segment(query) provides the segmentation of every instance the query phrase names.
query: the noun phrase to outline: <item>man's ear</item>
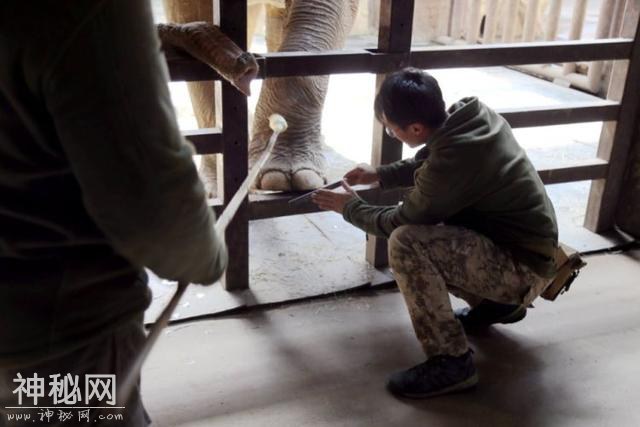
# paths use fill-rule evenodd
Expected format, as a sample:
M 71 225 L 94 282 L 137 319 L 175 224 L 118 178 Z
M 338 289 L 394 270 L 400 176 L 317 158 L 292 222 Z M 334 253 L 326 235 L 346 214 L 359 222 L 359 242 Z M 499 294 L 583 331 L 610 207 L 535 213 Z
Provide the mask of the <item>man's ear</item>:
M 410 132 L 415 136 L 422 136 L 429 131 L 427 128 L 424 124 L 420 123 L 414 123 L 409 126 L 409 128 Z

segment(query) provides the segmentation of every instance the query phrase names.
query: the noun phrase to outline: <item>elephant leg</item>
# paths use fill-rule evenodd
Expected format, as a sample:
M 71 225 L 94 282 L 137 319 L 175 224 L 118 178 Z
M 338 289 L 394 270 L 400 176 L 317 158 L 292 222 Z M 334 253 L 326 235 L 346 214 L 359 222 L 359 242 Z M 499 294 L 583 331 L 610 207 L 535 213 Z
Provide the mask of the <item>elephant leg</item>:
M 248 6 L 247 17 L 247 50 L 251 51 L 252 42 L 256 31 L 258 21 L 263 10 L 263 4 L 252 4 Z
M 203 21 L 213 24 L 213 2 L 209 0 L 164 0 L 166 16 L 169 22 L 181 23 Z M 189 82 L 187 85 L 197 123 L 200 128 L 216 127 L 216 119 L 214 99 L 215 89 L 214 82 Z M 218 194 L 217 187 L 217 155 L 203 155 L 199 167 L 199 174 L 204 184 L 208 195 L 213 198 Z
M 290 190 L 307 190 L 317 188 L 326 182 L 326 161 L 322 152 L 321 129 L 321 115 L 328 84 L 328 76 L 276 78 L 264 80 L 255 114 L 249 153 L 250 164 L 254 163 L 263 151 L 271 132 L 268 125 L 268 117 L 275 113 L 282 114 L 288 122 L 288 130 L 280 136 L 269 160 L 262 170 L 256 186 L 261 189 L 285 191 Z M 282 39 L 278 51 L 323 51 L 341 48 L 354 22 L 357 10 L 358 0 L 295 0 L 288 3 Z
M 266 4 L 266 43 L 268 52 L 277 52 L 283 40 L 283 30 L 286 14 L 286 9 Z

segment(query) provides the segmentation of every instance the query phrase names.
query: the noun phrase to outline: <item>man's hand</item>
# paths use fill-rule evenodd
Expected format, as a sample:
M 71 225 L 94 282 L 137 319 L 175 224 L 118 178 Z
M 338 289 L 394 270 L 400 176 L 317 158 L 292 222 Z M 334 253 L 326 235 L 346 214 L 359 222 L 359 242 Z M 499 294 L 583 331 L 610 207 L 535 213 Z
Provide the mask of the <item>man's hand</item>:
M 379 177 L 377 173 L 375 168 L 370 165 L 366 164 L 360 164 L 348 172 L 344 175 L 344 179 L 348 185 L 371 184 L 379 181 Z
M 330 210 L 338 213 L 342 215 L 344 210 L 346 203 L 355 198 L 358 198 L 356 192 L 343 180 L 342 186 L 345 192 L 334 191 L 330 190 L 321 189 L 313 193 L 311 197 L 314 203 L 324 210 Z

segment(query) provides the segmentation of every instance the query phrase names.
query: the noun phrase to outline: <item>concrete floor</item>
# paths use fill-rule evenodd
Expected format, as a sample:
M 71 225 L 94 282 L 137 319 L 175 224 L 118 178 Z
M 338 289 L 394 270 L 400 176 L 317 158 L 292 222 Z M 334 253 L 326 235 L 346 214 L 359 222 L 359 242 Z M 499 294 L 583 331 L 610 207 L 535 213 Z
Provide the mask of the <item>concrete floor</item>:
M 495 327 L 484 335 L 470 339 L 481 381 L 476 391 L 424 401 L 397 400 L 383 389 L 388 374 L 421 361 L 422 356 L 400 294 L 392 290 L 373 291 L 266 310 L 258 309 L 246 314 L 172 326 L 162 337 L 143 370 L 143 397 L 156 426 L 425 426 L 640 426 L 637 398 L 640 394 L 640 280 L 640 251 L 623 254 L 593 256 L 570 292 L 553 303 L 540 301 L 521 324 Z

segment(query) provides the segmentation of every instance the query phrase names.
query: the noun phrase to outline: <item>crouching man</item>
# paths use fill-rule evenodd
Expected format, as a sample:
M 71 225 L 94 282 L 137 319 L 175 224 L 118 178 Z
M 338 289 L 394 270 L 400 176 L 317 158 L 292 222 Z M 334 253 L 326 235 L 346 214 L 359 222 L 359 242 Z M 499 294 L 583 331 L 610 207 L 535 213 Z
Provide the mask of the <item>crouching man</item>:
M 463 98 L 446 110 L 439 85 L 433 77 L 423 71 L 409 68 L 389 75 L 380 88 L 375 100 L 375 114 L 389 135 L 412 147 L 424 146 L 413 158 L 374 168 L 363 164 L 345 174 L 345 192 L 322 190 L 314 194 L 314 202 L 322 208 L 342 214 L 345 220 L 369 233 L 389 239 L 389 261 L 406 302 L 415 331 L 426 355 L 426 361 L 410 369 L 392 375 L 388 383 L 389 391 L 405 397 L 423 398 L 470 388 L 478 382 L 465 332 L 495 323 L 512 323 L 525 318 L 527 307 L 542 291 L 555 272 L 554 256 L 557 246 L 557 224 L 554 210 L 536 170 L 516 141 L 507 121 L 474 97 Z M 376 183 L 384 188 L 413 187 L 399 206 L 371 206 L 358 197 L 348 185 Z M 448 293 L 466 300 L 470 307 L 453 312 Z

